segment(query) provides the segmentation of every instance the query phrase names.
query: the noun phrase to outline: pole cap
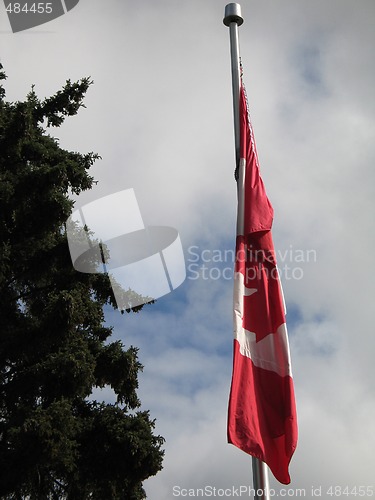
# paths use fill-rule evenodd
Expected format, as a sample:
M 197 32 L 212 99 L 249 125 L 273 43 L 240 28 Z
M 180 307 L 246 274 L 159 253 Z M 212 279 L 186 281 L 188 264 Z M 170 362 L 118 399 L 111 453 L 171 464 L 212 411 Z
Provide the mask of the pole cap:
M 241 13 L 241 8 L 240 4 L 235 3 L 231 3 L 226 5 L 225 10 L 225 15 L 223 21 L 224 24 L 229 27 L 232 22 L 236 22 L 239 27 L 243 24 L 244 20 Z

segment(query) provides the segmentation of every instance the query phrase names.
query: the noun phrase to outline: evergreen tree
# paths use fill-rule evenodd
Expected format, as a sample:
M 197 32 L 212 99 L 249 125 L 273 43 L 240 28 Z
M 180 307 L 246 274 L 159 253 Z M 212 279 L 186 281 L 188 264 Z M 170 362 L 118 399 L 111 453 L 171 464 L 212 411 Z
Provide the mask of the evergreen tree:
M 125 349 L 121 342 L 110 341 L 112 329 L 104 325 L 103 307 L 107 304 L 117 307 L 108 278 L 103 274 L 86 274 L 75 271 L 71 262 L 64 223 L 72 212 L 73 204 L 68 192 L 77 194 L 92 187 L 93 179 L 87 172 L 99 155 L 91 153 L 81 154 L 62 149 L 57 140 L 47 133 L 48 127 L 59 127 L 67 116 L 75 115 L 83 104 L 83 98 L 91 83 L 89 77 L 75 83 L 67 81 L 65 86 L 52 97 L 42 100 L 38 99 L 33 87 L 24 102 L 5 102 L 5 89 L 0 85 L 0 410 L 0 497 L 6 499 L 117 499 L 136 500 L 146 498 L 141 482 L 162 469 L 163 437 L 153 435 L 154 423 L 147 411 L 141 411 L 137 395 L 139 364 L 136 347 Z M 111 386 L 118 397 L 116 405 L 89 400 L 93 387 Z M 0 66 L 0 81 L 6 77 Z

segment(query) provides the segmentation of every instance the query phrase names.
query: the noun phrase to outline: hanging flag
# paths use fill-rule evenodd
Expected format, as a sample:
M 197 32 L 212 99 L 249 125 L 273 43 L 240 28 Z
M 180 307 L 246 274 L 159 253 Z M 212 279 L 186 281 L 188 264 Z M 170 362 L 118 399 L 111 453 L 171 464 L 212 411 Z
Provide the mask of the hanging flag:
M 273 209 L 265 191 L 264 185 L 260 176 L 258 160 L 245 91 L 241 84 L 240 95 L 240 158 L 237 174 L 238 202 L 235 274 L 234 279 L 234 347 L 233 370 L 228 413 L 228 442 L 267 464 L 278 481 L 285 484 L 291 483 L 288 468 L 297 443 L 297 420 L 283 297 L 276 261 L 271 232 L 273 217 Z

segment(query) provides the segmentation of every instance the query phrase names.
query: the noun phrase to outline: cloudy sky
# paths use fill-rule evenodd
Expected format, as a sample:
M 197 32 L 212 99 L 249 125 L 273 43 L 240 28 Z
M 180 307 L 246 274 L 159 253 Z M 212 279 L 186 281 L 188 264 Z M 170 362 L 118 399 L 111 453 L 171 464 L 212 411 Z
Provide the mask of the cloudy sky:
M 76 207 L 121 189 L 134 188 L 146 225 L 167 225 L 178 229 L 185 254 L 187 278 L 179 288 L 134 316 L 108 311 L 106 319 L 126 346 L 136 345 L 145 368 L 140 380 L 139 396 L 156 421 L 156 431 L 166 438 L 164 470 L 144 484 L 150 500 L 171 499 L 180 488 L 231 488 L 252 485 L 251 458 L 226 443 L 226 415 L 232 365 L 232 283 L 230 273 L 235 232 L 236 190 L 234 179 L 234 149 L 228 29 L 222 23 L 225 3 L 214 0 L 171 1 L 81 0 L 74 10 L 47 24 L 13 35 L 3 5 L 0 20 L 1 61 L 8 75 L 6 86 L 8 100 L 23 100 L 33 84 L 40 98 L 54 94 L 66 81 L 91 76 L 95 83 L 88 91 L 85 109 L 51 134 L 59 138 L 62 147 L 82 152 L 95 151 L 103 157 L 92 170 L 99 186 L 76 201 Z M 241 52 L 263 178 L 275 211 L 273 232 L 288 310 L 288 323 L 299 420 L 299 443 L 291 464 L 291 497 L 304 488 L 306 498 L 312 498 L 311 488 L 320 488 L 324 499 L 329 487 L 374 487 L 375 458 L 374 279 L 373 261 L 374 237 L 375 82 L 374 43 L 375 4 L 373 0 L 285 0 L 247 1 L 241 2 L 245 22 L 240 29 Z M 280 495 L 282 486 L 271 479 L 271 485 Z M 96 395 L 111 400 L 110 390 Z

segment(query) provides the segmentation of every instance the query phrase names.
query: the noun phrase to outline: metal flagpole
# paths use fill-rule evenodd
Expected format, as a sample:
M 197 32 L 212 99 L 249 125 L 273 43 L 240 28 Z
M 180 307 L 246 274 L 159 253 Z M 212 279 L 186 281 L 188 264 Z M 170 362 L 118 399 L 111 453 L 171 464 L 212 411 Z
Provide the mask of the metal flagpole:
M 231 3 L 226 5 L 225 9 L 225 13 L 223 21 L 230 31 L 230 44 L 231 60 L 232 82 L 233 104 L 234 127 L 236 160 L 236 167 L 238 167 L 240 158 L 240 126 L 239 107 L 241 78 L 240 71 L 240 60 L 239 47 L 238 26 L 242 25 L 244 20 L 241 14 L 241 6 L 236 3 Z M 270 500 L 269 493 L 269 488 L 268 469 L 265 463 L 252 456 L 253 482 L 253 486 L 255 491 L 254 500 Z
M 264 462 L 259 460 L 252 456 L 253 480 L 253 486 L 255 491 L 254 500 L 270 500 L 269 492 L 270 490 L 269 485 L 268 470 L 267 466 Z
M 232 74 L 233 111 L 234 121 L 235 146 L 236 158 L 236 168 L 238 166 L 240 151 L 240 125 L 239 110 L 240 88 L 240 58 L 239 49 L 238 26 L 242 25 L 244 21 L 241 14 L 241 6 L 236 3 L 231 3 L 226 5 L 225 10 L 225 16 L 223 20 L 224 24 L 229 27 L 230 35 L 231 68 Z

